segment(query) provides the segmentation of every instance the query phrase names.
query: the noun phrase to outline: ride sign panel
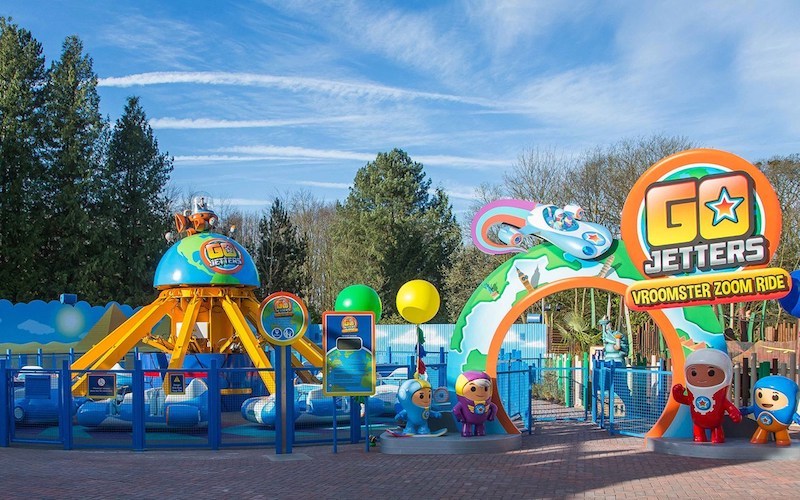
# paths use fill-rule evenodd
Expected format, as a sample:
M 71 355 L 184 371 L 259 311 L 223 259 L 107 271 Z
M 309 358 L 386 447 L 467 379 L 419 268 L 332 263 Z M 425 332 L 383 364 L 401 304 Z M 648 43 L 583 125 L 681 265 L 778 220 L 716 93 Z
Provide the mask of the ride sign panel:
M 375 338 L 375 317 L 373 312 L 324 312 L 323 317 L 323 350 L 325 354 L 323 362 L 323 394 L 331 396 L 370 396 L 376 393 L 376 362 L 374 354 Z
M 88 396 L 93 397 L 113 397 L 116 393 L 116 374 L 94 374 L 90 373 L 87 377 L 88 383 Z
M 775 192 L 764 174 L 749 162 L 731 153 L 707 149 L 695 149 L 682 152 L 664 159 L 654 165 L 641 176 L 629 194 L 622 212 L 621 232 L 634 265 L 646 280 L 631 284 L 626 293 L 626 303 L 630 309 L 642 310 L 781 298 L 788 293 L 791 281 L 786 270 L 766 267 L 776 250 L 781 234 L 781 209 Z
M 277 292 L 268 296 L 262 303 L 260 307 L 260 316 L 261 326 L 269 342 L 276 345 L 289 345 L 302 337 L 308 328 L 309 320 L 309 314 L 303 301 L 297 296 L 288 292 Z

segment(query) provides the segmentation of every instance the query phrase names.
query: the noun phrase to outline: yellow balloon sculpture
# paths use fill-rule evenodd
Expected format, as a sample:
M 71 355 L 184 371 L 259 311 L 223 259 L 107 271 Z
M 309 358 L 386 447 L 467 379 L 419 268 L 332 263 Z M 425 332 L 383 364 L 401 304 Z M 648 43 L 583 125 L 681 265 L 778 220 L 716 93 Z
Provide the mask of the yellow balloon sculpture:
M 440 297 L 438 292 L 434 285 L 424 280 L 413 280 L 404 284 L 398 292 L 396 300 L 397 309 L 400 315 L 407 321 L 414 324 L 422 324 L 432 319 L 438 311 L 440 306 Z

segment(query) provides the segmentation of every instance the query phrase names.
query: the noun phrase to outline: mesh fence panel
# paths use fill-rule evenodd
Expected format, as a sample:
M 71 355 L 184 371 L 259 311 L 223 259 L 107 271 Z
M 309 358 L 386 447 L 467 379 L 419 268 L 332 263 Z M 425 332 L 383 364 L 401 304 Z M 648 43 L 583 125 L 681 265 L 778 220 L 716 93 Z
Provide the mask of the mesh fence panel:
M 529 430 L 531 423 L 530 412 L 531 408 L 530 393 L 530 386 L 529 382 L 531 373 L 529 368 L 525 367 L 517 367 L 517 369 L 502 369 L 502 366 L 498 366 L 497 377 L 498 392 L 506 412 L 511 419 L 520 430 Z
M 275 398 L 268 390 L 263 379 L 274 380 L 274 371 L 250 368 L 220 369 L 220 390 L 218 396 L 221 413 L 220 420 L 221 424 L 220 443 L 222 447 L 249 446 L 273 447 L 275 443 L 276 411 Z
M 654 425 L 662 413 L 668 399 L 672 383 L 672 376 L 670 372 L 653 369 L 626 368 L 614 370 L 614 390 L 615 394 L 612 413 L 607 392 L 605 396 L 606 411 L 609 416 L 609 428 L 611 432 L 635 436 L 644 436 Z
M 74 380 L 85 375 L 87 390 L 83 395 L 72 395 L 73 404 L 76 408 L 70 423 L 70 430 L 72 437 L 72 443 L 75 448 L 124 448 L 129 449 L 133 447 L 133 371 L 129 370 L 115 371 L 72 371 L 70 377 Z M 101 391 L 94 389 L 88 393 L 88 384 L 98 387 L 100 378 L 105 378 L 108 393 L 100 396 Z
M 62 442 L 62 434 L 60 424 L 62 416 L 60 400 L 62 382 L 58 372 L 54 370 L 48 370 L 27 368 L 23 370 L 13 369 L 8 371 L 10 387 L 10 434 L 10 442 L 58 444 Z
M 586 382 L 583 368 L 577 367 L 565 367 L 549 366 L 547 362 L 544 366 L 532 366 L 532 381 L 531 390 L 532 394 L 531 411 L 533 421 L 575 420 L 580 421 L 586 420 L 588 411 L 591 403 L 586 400 Z
M 594 396 L 593 419 L 600 427 L 607 428 L 610 432 L 634 436 L 643 436 L 651 429 L 662 413 L 670 394 L 672 383 L 672 376 L 671 372 L 661 370 L 657 367 L 636 367 L 630 368 L 611 362 L 595 361 L 593 373 L 593 388 Z
M 166 447 L 209 447 L 208 431 L 209 415 L 209 371 L 186 372 L 182 370 L 174 371 L 162 370 L 152 371 L 148 370 L 145 374 L 144 404 L 145 424 L 145 446 L 149 448 Z M 219 377 L 225 377 L 220 370 Z

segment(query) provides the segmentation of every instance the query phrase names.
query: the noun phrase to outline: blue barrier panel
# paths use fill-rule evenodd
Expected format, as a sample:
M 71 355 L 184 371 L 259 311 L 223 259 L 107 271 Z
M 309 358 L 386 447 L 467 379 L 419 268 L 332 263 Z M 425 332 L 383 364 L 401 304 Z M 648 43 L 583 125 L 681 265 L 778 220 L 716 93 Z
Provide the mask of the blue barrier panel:
M 593 418 L 599 427 L 608 429 L 609 433 L 643 437 L 653 426 L 661 415 L 669 397 L 672 374 L 657 367 L 629 367 L 595 358 L 593 362 L 593 378 L 597 387 L 593 392 L 595 403 L 593 407 Z
M 222 422 L 221 415 L 220 380 L 220 375 L 217 360 L 215 359 L 211 361 L 211 366 L 208 373 L 208 438 L 210 446 L 212 450 L 218 450 L 221 445 Z
M 59 378 L 59 384 L 61 393 L 60 397 L 61 413 L 60 411 L 59 427 L 64 450 L 69 450 L 73 448 L 72 422 L 73 416 L 72 407 L 73 409 L 73 397 L 71 389 L 71 373 L 69 367 L 69 362 L 63 359 L 61 372 Z
M 134 370 L 132 382 L 132 425 L 133 449 L 137 451 L 142 451 L 145 447 L 145 432 L 144 383 L 144 374 L 141 360 L 135 359 Z
M 0 447 L 9 447 L 9 428 L 8 423 L 10 419 L 11 401 L 10 392 L 10 381 L 9 372 L 6 365 L 7 360 L 3 359 L 0 362 Z

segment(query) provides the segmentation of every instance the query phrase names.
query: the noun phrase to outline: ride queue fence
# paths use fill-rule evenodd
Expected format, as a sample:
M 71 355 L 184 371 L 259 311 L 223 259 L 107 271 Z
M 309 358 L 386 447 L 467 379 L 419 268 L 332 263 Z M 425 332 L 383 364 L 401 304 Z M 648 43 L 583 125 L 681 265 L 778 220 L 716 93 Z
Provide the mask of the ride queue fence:
M 582 359 L 559 355 L 528 360 L 513 357 L 513 352 L 509 357 L 498 361 L 497 380 L 498 392 L 508 415 L 521 431 L 531 433 L 537 422 L 567 421 L 592 422 L 611 433 L 642 437 L 649 431 L 661 415 L 668 399 L 672 384 L 672 374 L 661 366 L 647 367 L 629 367 L 584 355 Z
M 669 397 L 672 385 L 672 373 L 663 369 L 663 365 L 648 367 L 629 367 L 597 357 L 592 359 L 593 368 L 592 387 L 592 421 L 612 434 L 619 434 L 642 437 L 651 429 L 661 415 Z
M 141 361 L 133 362 L 133 369 L 90 371 L 72 371 L 66 359 L 59 370 L 9 367 L 6 359 L 0 359 L 0 448 L 15 444 L 38 444 L 59 446 L 65 449 L 86 448 L 118 448 L 138 450 L 164 448 L 220 448 L 254 446 L 276 448 L 276 436 L 285 434 L 287 438 L 285 452 L 290 452 L 293 444 L 332 444 L 335 435 L 338 442 L 357 443 L 368 435 L 362 431 L 367 409 L 371 409 L 378 432 L 385 408 L 376 397 L 361 402 L 353 398 L 336 398 L 324 396 L 318 384 L 313 384 L 314 395 L 292 380 L 298 372 L 319 373 L 320 367 L 294 368 L 286 380 L 274 379 L 275 371 L 253 368 L 218 368 L 215 361 L 207 369 L 173 370 L 142 368 Z M 273 377 L 278 388 L 283 384 L 287 390 L 287 401 L 296 401 L 283 409 L 278 398 L 267 390 L 263 379 Z M 73 395 L 72 384 L 84 375 L 88 393 L 103 395 L 90 397 Z M 338 423 L 334 423 L 333 408 L 337 408 Z M 391 409 L 393 418 L 394 404 L 392 399 Z
M 218 368 L 169 370 L 145 368 L 131 358 L 123 361 L 125 368 L 120 370 L 70 371 L 68 357 L 62 358 L 62 368 L 20 369 L 34 362 L 48 365 L 47 355 L 0 359 L 0 447 L 16 443 L 48 444 L 70 448 L 126 448 L 136 450 L 162 448 L 276 447 L 276 436 L 286 435 L 289 453 L 293 444 L 355 443 L 395 426 L 397 388 L 415 368 L 414 358 L 408 356 L 406 370 L 396 371 L 404 365 L 378 365 L 380 376 L 377 394 L 371 398 L 325 397 L 317 381 L 321 378 L 321 367 L 294 367 L 283 377 L 275 377 L 274 371 L 245 368 Z M 624 367 L 598 358 L 574 360 L 565 355 L 524 359 L 517 350 L 499 356 L 497 374 L 497 390 L 507 412 L 520 430 L 531 432 L 536 422 L 560 420 L 591 421 L 613 433 L 643 436 L 659 417 L 669 396 L 671 373 L 659 367 Z M 72 382 L 82 375 L 92 376 L 95 390 L 99 379 L 113 375 L 112 388 L 102 397 L 72 396 Z M 434 387 L 446 386 L 446 363 L 427 363 L 428 377 Z M 288 407 L 284 409 L 263 383 L 263 374 L 286 387 Z M 437 406 L 440 411 L 449 411 L 454 401 Z

